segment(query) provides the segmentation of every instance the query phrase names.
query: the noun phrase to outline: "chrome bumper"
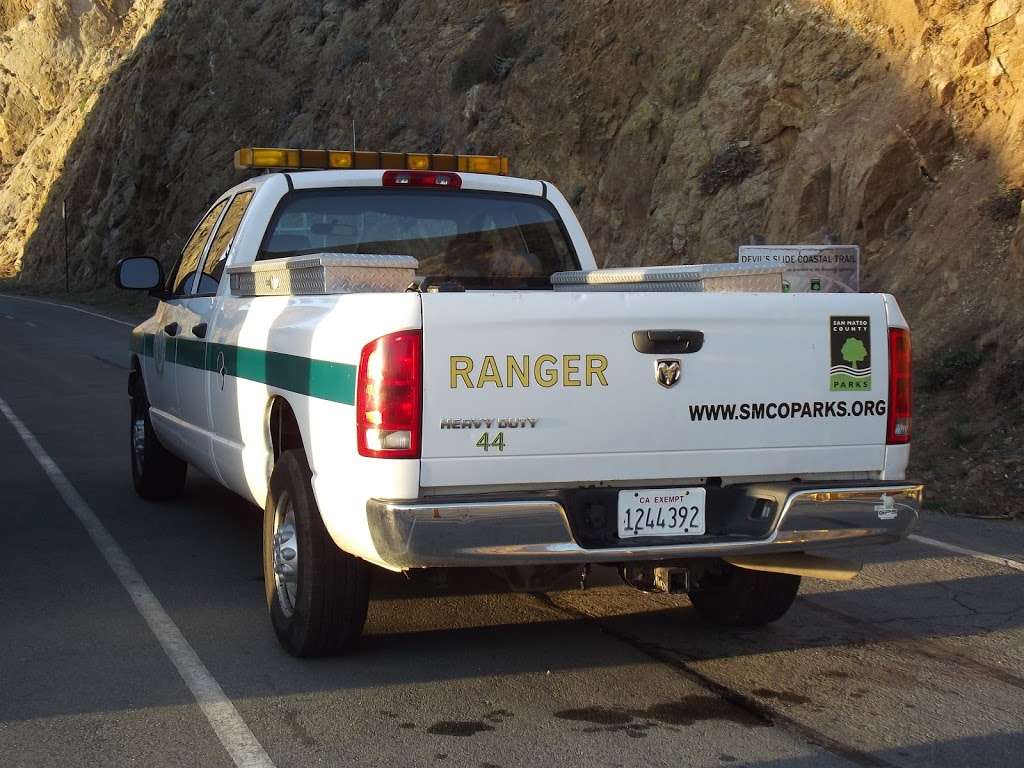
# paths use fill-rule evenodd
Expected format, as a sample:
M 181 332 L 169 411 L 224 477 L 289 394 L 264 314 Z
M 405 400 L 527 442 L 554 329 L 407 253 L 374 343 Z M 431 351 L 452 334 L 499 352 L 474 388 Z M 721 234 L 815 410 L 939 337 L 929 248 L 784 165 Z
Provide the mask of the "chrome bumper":
M 748 553 L 811 551 L 830 546 L 895 542 L 907 536 L 918 520 L 923 491 L 922 485 L 901 482 L 842 486 L 771 484 L 743 486 L 740 499 L 766 501 L 774 511 L 765 536 L 756 537 L 725 532 L 716 536 L 647 544 L 631 540 L 628 544 L 586 548 L 577 543 L 565 507 L 557 498 L 536 498 L 480 500 L 408 501 L 369 500 L 366 508 L 372 540 L 384 561 L 398 568 L 476 566 L 503 566 L 536 564 L 658 561 Z

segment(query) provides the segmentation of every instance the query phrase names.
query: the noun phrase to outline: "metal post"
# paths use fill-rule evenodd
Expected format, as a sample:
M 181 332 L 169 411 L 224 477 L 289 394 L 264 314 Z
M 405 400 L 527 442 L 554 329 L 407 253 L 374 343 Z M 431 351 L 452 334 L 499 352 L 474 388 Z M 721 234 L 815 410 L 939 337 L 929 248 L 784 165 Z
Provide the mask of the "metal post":
M 65 267 L 65 289 L 66 293 L 70 293 L 69 271 L 69 243 L 68 230 L 67 207 L 66 197 L 62 202 L 62 215 L 64 231 L 64 245 Z

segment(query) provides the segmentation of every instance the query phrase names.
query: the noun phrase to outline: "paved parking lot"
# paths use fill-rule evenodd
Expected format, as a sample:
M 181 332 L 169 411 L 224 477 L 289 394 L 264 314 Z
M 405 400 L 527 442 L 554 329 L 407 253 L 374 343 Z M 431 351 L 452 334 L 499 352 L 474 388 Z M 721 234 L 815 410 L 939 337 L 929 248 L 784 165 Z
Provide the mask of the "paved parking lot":
M 128 467 L 127 360 L 129 327 L 104 318 L 27 300 L 0 297 L 0 435 L 4 555 L 0 569 L 0 764 L 7 766 L 231 765 L 446 766 L 1020 766 L 1024 757 L 1024 525 L 926 515 L 916 541 L 846 553 L 867 561 L 863 574 L 850 584 L 805 580 L 796 606 L 781 622 L 761 630 L 721 630 L 700 624 L 685 597 L 645 595 L 622 586 L 613 571 L 597 568 L 586 592 L 573 585 L 544 594 L 512 594 L 480 572 L 455 573 L 441 586 L 381 572 L 375 582 L 366 637 L 358 652 L 346 658 L 299 661 L 279 649 L 265 615 L 259 560 L 258 511 L 194 472 L 182 500 L 165 504 L 142 503 L 132 491 Z

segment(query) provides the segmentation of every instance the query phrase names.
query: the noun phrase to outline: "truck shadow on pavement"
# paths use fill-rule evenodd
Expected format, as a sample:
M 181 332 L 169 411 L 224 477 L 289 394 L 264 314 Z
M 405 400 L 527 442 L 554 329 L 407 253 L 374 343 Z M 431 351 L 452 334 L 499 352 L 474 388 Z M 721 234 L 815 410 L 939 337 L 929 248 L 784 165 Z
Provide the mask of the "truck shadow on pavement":
M 410 652 L 425 663 L 414 671 L 414 680 L 435 680 L 479 674 L 479 654 L 496 656 L 493 674 L 625 664 L 631 660 L 603 653 L 591 658 L 579 651 L 577 631 L 594 632 L 579 617 L 593 605 L 602 605 L 613 614 L 605 619 L 627 624 L 633 634 L 660 638 L 668 626 L 685 634 L 695 657 L 721 659 L 797 649 L 855 646 L 894 640 L 956 638 L 1024 627 L 1024 575 L 1011 572 L 945 579 L 940 575 L 922 583 L 871 585 L 863 577 L 839 588 L 807 579 L 795 608 L 778 623 L 759 629 L 728 629 L 703 624 L 685 596 L 647 596 L 621 584 L 613 568 L 594 567 L 586 591 L 579 591 L 577 577 L 568 574 L 551 593 L 556 603 L 570 606 L 562 614 L 528 592 L 513 591 L 497 576 L 484 569 L 448 569 L 439 583 L 378 569 L 374 570 L 367 633 L 352 657 L 297 662 L 323 672 L 336 665 L 347 674 L 335 681 L 345 687 L 361 684 L 345 670 L 356 659 L 360 666 L 409 658 Z M 172 513 L 179 523 L 213 538 L 219 555 L 219 579 L 247 582 L 246 625 L 223 626 L 230 636 L 219 638 L 228 647 L 250 646 L 262 636 L 282 658 L 288 658 L 276 645 L 266 616 L 259 573 L 259 511 L 205 478 L 194 480 L 195 494 Z M 912 560 L 935 555 L 911 544 L 863 549 L 867 560 L 886 563 L 902 560 L 907 548 Z M 567 643 L 575 649 L 567 655 L 551 650 Z M 211 595 L 191 596 L 194 603 L 208 602 Z M 379 680 L 380 669 L 366 675 L 367 680 Z M 199 605 L 181 606 L 189 612 Z
M 287 656 L 275 642 L 266 618 L 258 567 L 259 519 L 257 510 L 206 479 L 198 479 L 185 504 L 172 510 L 180 526 L 202 531 L 219 553 L 218 575 L 210 574 L 210 583 L 234 581 L 237 597 L 217 605 L 217 586 L 205 594 L 192 594 L 174 615 L 184 631 L 193 624 L 205 646 L 196 650 L 215 667 L 217 657 L 244 647 L 275 667 L 289 669 L 283 685 L 252 691 L 253 679 L 245 685 L 247 695 L 281 694 L 467 678 L 487 675 L 514 675 L 555 670 L 616 667 L 638 662 L 638 652 L 603 635 L 583 614 L 606 611 L 599 621 L 646 643 L 671 637 L 688 659 L 733 659 L 779 652 L 855 649 L 893 641 L 972 637 L 1024 626 L 1024 576 L 1010 572 L 909 584 L 859 586 L 857 581 L 839 590 L 822 592 L 809 580 L 793 611 L 777 624 L 754 630 L 723 629 L 702 623 L 684 596 L 648 596 L 621 585 L 613 569 L 595 568 L 587 592 L 579 591 L 571 577 L 545 601 L 527 593 L 513 592 L 491 573 L 475 569 L 451 569 L 442 585 L 376 569 L 367 631 L 358 648 L 348 657 L 298 661 Z M 872 551 L 896 554 L 907 544 Z M 233 621 L 207 624 L 227 612 Z

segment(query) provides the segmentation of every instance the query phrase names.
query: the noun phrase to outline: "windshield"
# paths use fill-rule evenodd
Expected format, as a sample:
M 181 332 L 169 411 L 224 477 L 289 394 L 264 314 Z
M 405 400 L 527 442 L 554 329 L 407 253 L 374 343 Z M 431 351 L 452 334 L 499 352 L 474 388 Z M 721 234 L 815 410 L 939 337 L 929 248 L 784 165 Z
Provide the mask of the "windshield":
M 297 191 L 282 199 L 265 236 L 257 260 L 321 252 L 407 255 L 418 259 L 420 278 L 456 281 L 466 288 L 550 288 L 550 275 L 554 272 L 579 269 L 578 262 L 553 206 L 546 200 L 529 196 L 487 192 L 419 189 L 347 189 Z

